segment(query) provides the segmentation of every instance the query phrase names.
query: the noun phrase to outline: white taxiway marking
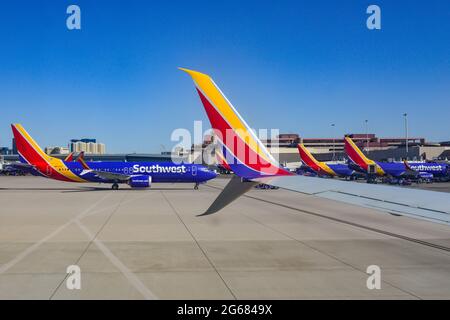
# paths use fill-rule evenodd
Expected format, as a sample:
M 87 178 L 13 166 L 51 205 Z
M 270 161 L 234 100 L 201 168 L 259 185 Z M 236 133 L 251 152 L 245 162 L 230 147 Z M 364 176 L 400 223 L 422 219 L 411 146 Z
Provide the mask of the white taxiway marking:
M 0 274 L 4 273 L 23 259 L 40 247 L 44 243 L 51 239 L 51 238 L 55 236 L 72 223 L 74 223 L 76 219 L 82 218 L 86 215 L 101 202 L 111 194 L 108 194 L 103 197 L 90 206 L 74 218 L 70 220 L 66 223 L 62 225 L 52 232 L 40 240 L 29 247 L 19 254 L 13 259 L 7 263 L 3 264 L 0 268 Z
M 18 263 L 30 254 L 36 250 L 43 244 L 55 236 L 72 223 L 76 223 L 79 227 L 96 245 L 103 253 L 124 275 L 133 286 L 147 299 L 157 299 L 157 297 L 141 282 L 137 276 L 133 273 L 99 240 L 95 238 L 93 234 L 79 221 L 83 218 L 103 211 L 107 208 L 104 208 L 92 211 L 97 205 L 111 195 L 111 193 L 109 193 L 94 203 L 78 215 L 59 227 L 55 230 L 20 253 L 13 259 L 0 267 L 0 274 L 2 274 Z M 124 203 L 132 201 L 130 199 L 124 202 Z
M 117 267 L 134 287 L 148 300 L 153 300 L 157 299 L 156 295 L 147 288 L 134 273 L 123 264 L 103 243 L 99 240 L 78 220 L 74 221 L 79 227 L 93 242 L 103 253 L 110 261 L 113 264 Z

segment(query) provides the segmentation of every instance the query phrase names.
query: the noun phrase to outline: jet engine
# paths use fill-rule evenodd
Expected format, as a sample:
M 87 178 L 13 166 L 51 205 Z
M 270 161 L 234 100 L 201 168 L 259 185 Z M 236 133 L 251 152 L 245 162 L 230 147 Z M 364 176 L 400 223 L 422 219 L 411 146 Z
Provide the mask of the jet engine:
M 152 180 L 151 176 L 145 175 L 140 175 L 136 176 L 132 176 L 128 181 L 128 184 L 133 188 L 149 188 L 151 185 Z

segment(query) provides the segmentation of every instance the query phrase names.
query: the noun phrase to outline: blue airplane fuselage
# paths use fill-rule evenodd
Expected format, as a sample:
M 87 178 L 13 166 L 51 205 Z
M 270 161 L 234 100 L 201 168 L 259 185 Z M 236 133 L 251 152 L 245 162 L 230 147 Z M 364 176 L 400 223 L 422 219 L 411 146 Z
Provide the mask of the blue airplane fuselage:
M 408 165 L 413 171 L 427 173 L 431 174 L 435 177 L 441 177 L 449 175 L 449 165 L 441 163 L 434 163 L 408 162 Z M 387 174 L 392 176 L 397 177 L 407 174 L 407 166 L 403 163 L 376 162 L 377 165 Z
M 345 177 L 349 177 L 355 174 L 355 170 L 351 169 L 347 164 L 341 163 L 327 163 L 328 167 L 329 167 L 339 176 Z
M 203 165 L 193 164 L 178 164 L 171 162 L 113 162 L 109 161 L 101 162 L 85 162 L 88 168 L 84 168 L 80 162 L 71 162 L 63 161 L 65 167 L 75 175 L 87 182 L 92 182 L 109 183 L 120 182 L 113 179 L 106 179 L 98 176 L 94 171 L 99 171 L 108 173 L 132 176 L 151 176 L 151 182 L 165 182 L 198 183 L 202 183 L 214 178 L 218 175 Z M 47 176 L 45 170 L 38 170 L 34 168 L 26 170 L 34 175 Z M 27 162 L 21 157 L 21 162 Z
M 143 175 L 144 176 L 151 176 L 153 182 L 181 182 L 202 183 L 214 178 L 218 175 L 204 166 L 195 164 L 177 164 L 170 162 L 85 162 L 91 170 L 108 172 L 126 175 L 135 176 Z M 84 179 L 94 182 L 104 182 L 104 179 L 97 177 L 95 173 L 83 173 L 83 168 L 81 164 L 77 162 L 65 162 L 66 166 L 75 174 Z

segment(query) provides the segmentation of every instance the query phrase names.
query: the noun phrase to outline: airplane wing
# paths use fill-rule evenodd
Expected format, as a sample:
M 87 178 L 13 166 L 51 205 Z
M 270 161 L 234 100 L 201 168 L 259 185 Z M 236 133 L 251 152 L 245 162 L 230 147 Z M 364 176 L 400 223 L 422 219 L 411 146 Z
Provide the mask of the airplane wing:
M 220 210 L 246 192 L 256 183 L 263 183 L 298 192 L 375 209 L 393 214 L 402 215 L 450 225 L 450 193 L 445 193 L 381 185 L 377 185 L 353 182 L 348 182 L 332 179 L 324 179 L 294 175 L 286 170 L 277 162 L 223 93 L 208 75 L 196 71 L 180 68 L 192 77 L 198 94 L 216 135 L 218 143 L 222 145 L 227 162 L 236 175 L 223 190 L 209 208 L 203 215 L 211 214 Z M 346 141 L 346 150 L 352 147 L 349 155 L 353 162 L 358 159 L 362 160 L 361 165 L 369 166 L 375 164 L 364 156 L 347 136 Z
M 89 174 L 87 173 L 92 173 L 101 178 L 105 180 L 112 181 L 123 182 L 127 182 L 131 177 L 131 176 L 123 174 L 116 173 L 103 171 L 95 170 L 87 169 L 89 170 L 85 170 L 80 174 L 82 175 Z
M 257 178 L 252 180 L 260 183 L 264 183 L 285 189 L 319 197 L 338 201 L 378 210 L 397 215 L 403 215 L 439 223 L 450 225 L 450 193 L 412 189 L 408 188 L 352 182 L 330 179 L 321 179 L 312 177 L 298 176 L 274 176 Z
M 105 171 L 91 169 L 85 161 L 84 158 L 84 151 L 82 151 L 78 156 L 76 161 L 80 162 L 82 166 L 84 169 L 81 174 L 81 175 L 85 175 L 89 173 L 93 173 L 94 174 L 98 177 L 105 180 L 110 181 L 123 182 L 127 182 L 131 177 L 131 176 L 123 174 Z

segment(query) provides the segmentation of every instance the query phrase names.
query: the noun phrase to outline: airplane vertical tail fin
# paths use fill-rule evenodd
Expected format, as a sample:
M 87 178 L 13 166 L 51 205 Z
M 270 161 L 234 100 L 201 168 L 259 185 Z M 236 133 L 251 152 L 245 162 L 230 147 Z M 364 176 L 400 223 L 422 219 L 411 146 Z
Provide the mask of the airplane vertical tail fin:
M 42 150 L 36 142 L 20 124 L 13 124 L 11 125 L 19 156 L 22 162 L 24 159 L 28 164 L 33 165 L 36 170 L 41 174 L 48 177 L 64 181 L 75 182 L 81 182 L 85 181 L 74 174 L 69 170 L 67 168 L 62 160 L 48 155 Z
M 23 127 L 21 124 L 12 124 L 11 126 L 13 134 L 19 155 L 27 162 L 32 165 L 34 165 L 38 163 L 42 163 L 48 161 L 52 158 L 44 152 L 34 140 Z
M 374 163 L 373 161 L 367 158 L 353 141 L 350 137 L 345 137 L 345 151 L 348 156 L 350 160 L 362 168 L 366 170 L 367 170 L 368 165 L 373 165 Z
M 302 143 L 301 143 L 297 145 L 301 161 L 307 166 L 315 170 L 319 168 L 319 163 L 309 151 Z
M 298 144 L 297 146 L 300 156 L 302 162 L 307 166 L 316 172 L 320 174 L 324 174 L 332 176 L 335 176 L 336 174 L 327 164 L 323 162 L 319 162 L 310 152 L 303 144 Z

